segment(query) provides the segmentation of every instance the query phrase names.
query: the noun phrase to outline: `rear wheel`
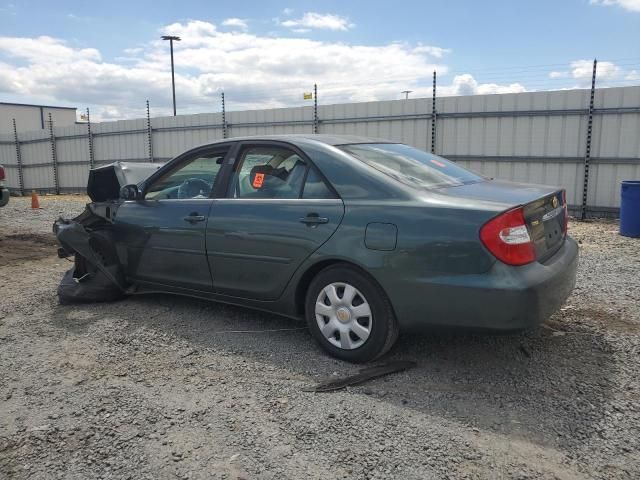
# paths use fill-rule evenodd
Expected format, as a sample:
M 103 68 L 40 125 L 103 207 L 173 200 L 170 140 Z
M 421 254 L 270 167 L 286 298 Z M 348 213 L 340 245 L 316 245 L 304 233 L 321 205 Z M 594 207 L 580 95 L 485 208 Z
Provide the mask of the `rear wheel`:
M 344 265 L 335 265 L 327 268 L 319 273 L 312 281 L 307 292 L 305 307 L 306 321 L 313 335 L 323 348 L 333 356 L 351 362 L 365 362 L 373 360 L 385 354 L 397 340 L 398 328 L 390 302 L 381 287 L 366 275 L 354 268 Z

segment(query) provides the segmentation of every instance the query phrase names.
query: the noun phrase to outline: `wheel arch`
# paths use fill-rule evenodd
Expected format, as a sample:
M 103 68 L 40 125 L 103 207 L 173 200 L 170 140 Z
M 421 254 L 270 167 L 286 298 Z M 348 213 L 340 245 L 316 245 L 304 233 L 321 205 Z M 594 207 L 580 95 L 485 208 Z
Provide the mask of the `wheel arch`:
M 297 314 L 304 317 L 305 311 L 305 301 L 307 292 L 310 285 L 314 278 L 322 271 L 329 267 L 340 265 L 350 267 L 356 270 L 365 276 L 378 286 L 385 294 L 388 298 L 395 316 L 395 310 L 391 301 L 386 291 L 374 276 L 362 266 L 352 261 L 342 258 L 330 258 L 323 259 L 309 266 L 300 277 L 297 283 L 294 296 L 295 310 Z

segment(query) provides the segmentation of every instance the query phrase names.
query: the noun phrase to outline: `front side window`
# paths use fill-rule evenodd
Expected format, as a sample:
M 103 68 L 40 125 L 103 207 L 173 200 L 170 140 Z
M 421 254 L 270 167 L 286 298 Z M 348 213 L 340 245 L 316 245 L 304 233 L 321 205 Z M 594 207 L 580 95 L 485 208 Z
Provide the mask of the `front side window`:
M 421 188 L 439 188 L 479 182 L 486 179 L 441 157 L 401 144 L 354 144 L 341 146 L 341 149 L 372 167 L 409 186 Z
M 230 186 L 230 196 L 234 198 L 299 198 L 307 171 L 307 163 L 294 152 L 286 148 L 261 146 L 262 147 L 250 147 L 244 150 Z
M 145 194 L 145 200 L 180 199 L 209 198 L 217 175 L 222 166 L 226 151 L 198 156 L 183 163 L 178 168 L 167 173 L 153 183 L 147 190 Z

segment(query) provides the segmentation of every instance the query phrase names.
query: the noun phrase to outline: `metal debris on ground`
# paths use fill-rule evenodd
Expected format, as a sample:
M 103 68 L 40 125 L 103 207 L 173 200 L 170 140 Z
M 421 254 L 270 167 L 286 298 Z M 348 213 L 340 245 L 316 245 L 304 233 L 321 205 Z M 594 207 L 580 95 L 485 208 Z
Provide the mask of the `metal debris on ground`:
M 334 391 L 342 389 L 346 387 L 361 384 L 367 381 L 393 373 L 401 372 L 416 366 L 416 362 L 410 361 L 393 361 L 385 364 L 360 369 L 357 374 L 330 380 L 319 384 L 313 387 L 304 388 L 303 391 L 308 392 L 317 392 L 315 393 Z

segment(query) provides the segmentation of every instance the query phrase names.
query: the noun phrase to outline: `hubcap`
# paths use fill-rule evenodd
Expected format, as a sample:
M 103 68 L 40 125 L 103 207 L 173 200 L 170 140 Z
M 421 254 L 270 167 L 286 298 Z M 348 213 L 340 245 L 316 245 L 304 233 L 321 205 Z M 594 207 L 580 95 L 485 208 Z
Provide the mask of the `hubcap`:
M 340 322 L 344 323 L 348 323 L 349 322 L 351 318 L 351 314 L 349 310 L 344 307 L 340 307 L 342 308 L 338 308 L 336 312 L 336 316 Z
M 350 284 L 339 282 L 328 285 L 319 292 L 315 306 L 316 321 L 323 336 L 335 347 L 347 350 L 359 348 L 366 342 L 371 332 L 373 318 L 370 306 L 363 294 Z

